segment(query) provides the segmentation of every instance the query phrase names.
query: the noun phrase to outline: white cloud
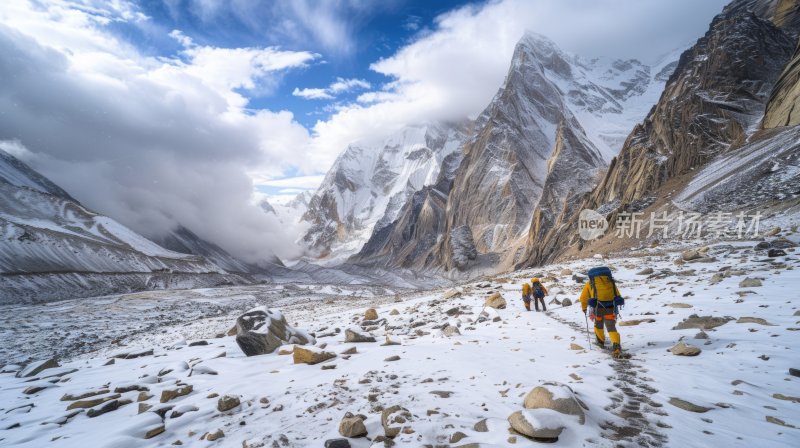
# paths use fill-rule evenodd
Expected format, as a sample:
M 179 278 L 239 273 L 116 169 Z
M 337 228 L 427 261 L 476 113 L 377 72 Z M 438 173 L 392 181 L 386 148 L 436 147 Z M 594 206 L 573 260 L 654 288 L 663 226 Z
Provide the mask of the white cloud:
M 0 139 L 16 139 L 31 151 L 26 160 L 89 207 L 112 216 L 145 235 L 159 235 L 179 223 L 250 262 L 265 258 L 274 250 L 284 257 L 296 255 L 291 231 L 252 204 L 254 186 L 250 171 L 275 176 L 292 166 L 303 165 L 307 157 L 309 133 L 287 111 L 247 110 L 247 99 L 239 90 L 271 89 L 285 71 L 300 67 L 317 57 L 314 53 L 284 51 L 273 47 L 232 49 L 195 45 L 186 35 L 172 34 L 187 46 L 180 58 L 155 58 L 146 56 L 104 29 L 106 23 L 127 18 L 129 13 L 97 12 L 62 2 L 43 3 L 21 2 L 0 2 L 0 79 L 4 80 L 2 89 L 14 95 L 0 95 Z
M 258 178 L 257 176 L 255 180 L 258 185 L 262 186 L 284 188 L 289 188 L 301 190 L 315 189 L 318 188 L 324 178 L 324 175 L 315 175 L 313 176 L 298 176 L 294 177 L 270 179 L 268 178 Z
M 301 97 L 307 99 L 333 99 L 334 97 L 328 93 L 327 89 L 321 88 L 302 88 L 304 89 L 295 88 L 292 93 L 293 96 Z
M 339 94 L 358 89 L 368 89 L 372 87 L 370 83 L 362 79 L 346 79 L 339 77 L 331 84 L 326 88 L 302 88 L 304 89 L 295 88 L 291 95 L 301 97 L 307 99 L 334 99 Z

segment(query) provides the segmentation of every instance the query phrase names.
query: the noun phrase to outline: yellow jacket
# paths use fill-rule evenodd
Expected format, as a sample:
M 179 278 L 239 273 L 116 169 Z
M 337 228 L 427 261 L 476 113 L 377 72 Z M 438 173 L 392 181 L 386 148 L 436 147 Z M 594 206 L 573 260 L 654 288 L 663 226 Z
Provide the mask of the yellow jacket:
M 530 289 L 531 287 L 529 283 L 525 282 L 522 286 L 522 292 L 523 296 L 528 296 L 530 293 Z
M 601 301 L 611 301 L 617 296 L 621 295 L 612 281 L 606 277 L 603 276 L 595 278 L 595 286 L 597 290 L 597 298 Z M 591 283 L 587 281 L 582 290 L 580 297 L 581 306 L 583 311 L 585 312 L 588 306 L 588 301 L 592 296 L 592 290 Z

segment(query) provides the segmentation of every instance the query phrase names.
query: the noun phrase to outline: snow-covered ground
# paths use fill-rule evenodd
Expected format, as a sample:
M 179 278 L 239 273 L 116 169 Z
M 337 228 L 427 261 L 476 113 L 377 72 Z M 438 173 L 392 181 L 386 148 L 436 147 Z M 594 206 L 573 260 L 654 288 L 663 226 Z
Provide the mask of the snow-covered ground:
M 168 304 L 188 300 L 191 305 L 229 300 L 230 306 L 217 315 L 212 308 L 198 312 L 212 315 L 209 319 L 191 318 L 124 339 L 127 347 L 113 347 L 119 353 L 153 348 L 153 354 L 108 364 L 109 350 L 68 360 L 31 378 L 15 378 L 13 366 L 6 366 L 0 376 L 0 446 L 168 446 L 180 441 L 184 446 L 321 447 L 327 439 L 339 438 L 338 424 L 346 412 L 366 415 L 367 438 L 349 439 L 353 447 L 384 446 L 371 440 L 384 434 L 379 411 L 394 405 L 404 406 L 413 416 L 394 440 L 397 446 L 535 446 L 539 443 L 509 432 L 508 416 L 523 409 L 523 396 L 545 381 L 566 384 L 588 408 L 584 425 L 574 416 L 556 415 L 565 426 L 556 446 L 800 446 L 800 379 L 788 369 L 800 369 L 800 306 L 795 302 L 800 281 L 800 263 L 795 249 L 786 249 L 788 255 L 774 258 L 753 249 L 757 241 L 714 244 L 700 261 L 675 262 L 682 254 L 656 248 L 637 258 L 587 259 L 460 286 L 457 294 L 441 290 L 379 295 L 360 290 L 345 291 L 325 290 L 325 301 L 308 291 L 307 300 L 297 300 L 297 294 L 260 301 L 254 289 L 215 290 L 193 291 L 159 294 L 160 313 L 169 314 Z M 534 275 L 543 277 L 553 299 L 576 299 L 582 285 L 572 277 L 599 263 L 612 266 L 627 302 L 620 328 L 623 346 L 633 358 L 616 362 L 605 352 L 589 348 L 584 318 L 577 304 L 563 308 L 551 302 L 548 313 L 525 312 L 519 297 L 519 284 Z M 338 356 L 318 365 L 293 364 L 293 356 L 274 354 L 245 358 L 232 336 L 213 338 L 234 324 L 236 306 L 242 312 L 255 303 L 282 308 L 290 324 L 317 334 L 317 346 Z M 60 401 L 65 394 L 78 395 L 100 389 L 109 391 L 93 398 L 110 396 L 120 386 L 119 408 L 90 419 L 87 411 L 66 411 L 72 401 Z M 361 323 L 369 305 L 387 322 L 373 330 L 377 343 L 344 343 L 344 330 Z M 692 315 L 720 318 L 725 324 L 702 331 L 697 328 L 673 330 Z M 499 290 L 508 302 L 507 309 L 488 309 L 487 318 L 477 323 L 487 295 Z M 681 340 L 703 350 L 697 357 L 677 356 L 667 350 Z M 216 394 L 237 396 L 242 405 L 220 413 Z M 87 330 L 98 317 L 115 313 L 105 302 L 98 302 L 98 310 L 82 321 Z M 161 393 L 190 385 L 190 393 L 160 405 Z M 460 334 L 445 336 L 440 328 L 446 324 L 459 327 Z M 147 431 L 164 425 L 164 432 L 144 440 Z M 760 280 L 762 286 L 739 287 L 744 279 Z M 225 435 L 212 442 L 200 439 L 219 430 Z M 401 345 L 383 345 L 385 332 Z M 187 346 L 201 336 L 209 345 Z M 4 313 L 6 329 L 14 320 Z M 355 346 L 357 354 L 341 354 Z M 638 274 L 647 267 L 652 274 Z M 796 243 L 798 234 L 787 236 Z

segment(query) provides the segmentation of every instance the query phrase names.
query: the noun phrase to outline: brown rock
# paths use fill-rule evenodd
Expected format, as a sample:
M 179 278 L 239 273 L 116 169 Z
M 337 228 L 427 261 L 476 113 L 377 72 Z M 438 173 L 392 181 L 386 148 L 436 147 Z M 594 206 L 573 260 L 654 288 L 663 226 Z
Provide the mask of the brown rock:
M 220 429 L 219 428 L 216 432 L 207 434 L 206 438 L 204 438 L 208 441 L 214 441 L 222 438 L 226 436 L 225 435 L 224 432 Z
M 235 408 L 240 405 L 240 399 L 236 396 L 226 395 L 218 399 L 217 408 L 219 412 L 225 412 Z
M 511 414 L 508 418 L 509 423 L 514 431 L 525 436 L 536 439 L 542 439 L 550 441 L 558 438 L 561 433 L 566 427 L 562 424 L 546 426 L 540 426 L 536 414 L 548 414 L 556 412 L 548 409 L 535 409 L 537 410 L 517 411 Z M 553 416 L 547 415 L 547 421 L 553 423 Z
M 691 412 L 700 413 L 705 413 L 713 408 L 709 408 L 693 404 L 693 403 L 680 399 L 676 397 L 670 397 L 669 403 L 677 407 Z
M 405 425 L 412 419 L 411 413 L 406 409 L 398 405 L 395 405 L 383 410 L 381 414 L 381 421 L 386 437 L 393 438 L 397 436 Z
M 165 403 L 174 399 L 178 397 L 183 396 L 190 394 L 193 390 L 193 385 L 185 385 L 187 386 L 180 387 L 176 389 L 166 390 L 162 391 L 160 399 L 160 403 Z
M 154 437 L 164 432 L 165 432 L 165 425 L 161 424 L 151 428 L 146 431 L 144 437 L 145 439 L 149 439 Z
M 523 406 L 527 409 L 548 409 L 565 414 L 578 416 L 581 424 L 585 423 L 585 416 L 583 408 L 574 396 L 572 392 L 568 387 L 547 383 L 542 386 L 538 386 L 531 390 L 524 398 Z M 548 387 L 561 389 L 559 395 L 569 397 L 567 398 L 554 398 L 554 393 Z
M 680 342 L 668 350 L 673 354 L 680 356 L 696 356 L 700 354 L 702 350 L 699 348 L 694 346 L 688 345 L 682 342 Z
M 364 318 L 364 320 L 372 321 L 378 319 L 378 315 L 377 311 L 373 308 L 369 308 L 365 313 Z
M 67 408 L 67 410 L 76 409 L 85 409 L 94 407 L 103 403 L 110 400 L 114 400 L 119 398 L 122 396 L 119 394 L 115 394 L 109 396 L 87 400 L 82 400 L 76 401 L 70 404 Z
M 363 437 L 367 435 L 367 430 L 363 422 L 363 420 L 360 416 L 356 416 L 349 412 L 347 412 L 341 421 L 338 429 L 340 434 L 345 437 L 352 438 Z
M 336 357 L 336 354 L 309 347 L 297 346 L 293 353 L 293 358 L 294 364 L 306 364 L 313 365 Z
M 499 292 L 494 292 L 493 294 L 486 298 L 485 302 L 485 306 L 497 309 L 505 309 L 507 305 L 506 301 Z

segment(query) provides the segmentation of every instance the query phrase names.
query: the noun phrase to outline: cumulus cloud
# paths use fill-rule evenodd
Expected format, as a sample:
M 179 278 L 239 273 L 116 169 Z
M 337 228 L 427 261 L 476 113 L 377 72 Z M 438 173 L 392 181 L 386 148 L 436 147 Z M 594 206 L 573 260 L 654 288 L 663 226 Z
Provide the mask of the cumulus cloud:
M 372 87 L 370 83 L 362 79 L 346 79 L 339 77 L 327 88 L 302 88 L 304 89 L 295 88 L 291 95 L 301 97 L 307 99 L 334 99 L 339 94 L 358 89 L 368 89 Z
M 274 82 L 287 70 L 303 66 L 317 57 L 312 53 L 283 51 L 276 48 L 228 49 L 194 45 L 188 37 L 173 33 L 186 45 L 180 58 L 146 57 L 102 29 L 106 22 L 125 18 L 108 11 L 98 13 L 90 8 L 76 9 L 59 2 L 45 5 L 21 2 L 3 2 L 0 13 L 5 19 L 0 26 L 0 107 L 0 139 L 17 139 L 31 151 L 26 160 L 89 207 L 116 218 L 144 235 L 159 235 L 180 224 L 248 261 L 268 259 L 273 250 L 283 257 L 295 256 L 290 229 L 263 213 L 253 202 L 254 185 L 249 171 L 277 176 L 290 166 L 302 164 L 309 136 L 288 111 L 246 110 L 247 100 L 241 90 L 256 89 Z

